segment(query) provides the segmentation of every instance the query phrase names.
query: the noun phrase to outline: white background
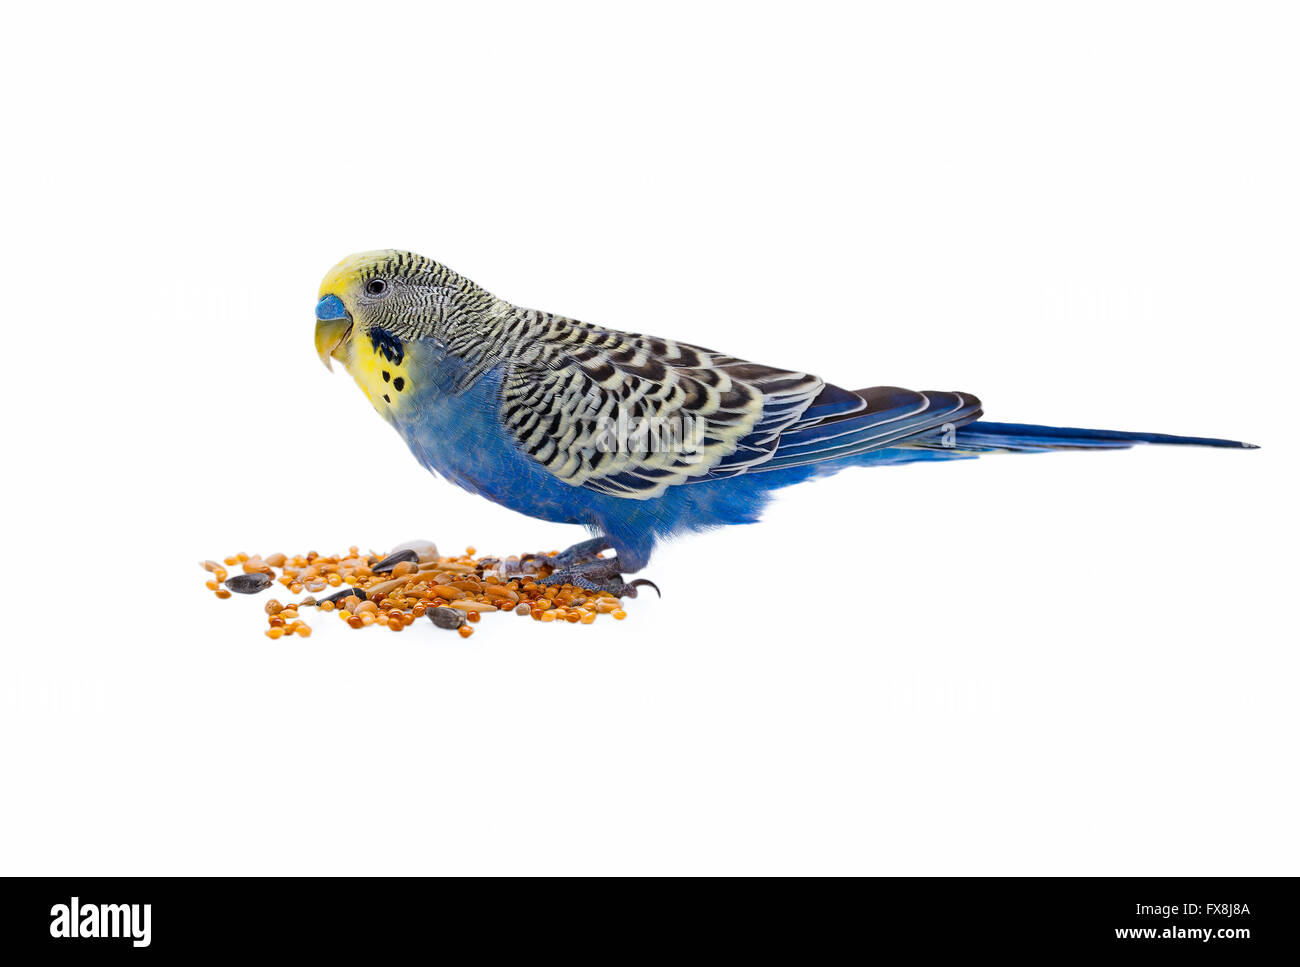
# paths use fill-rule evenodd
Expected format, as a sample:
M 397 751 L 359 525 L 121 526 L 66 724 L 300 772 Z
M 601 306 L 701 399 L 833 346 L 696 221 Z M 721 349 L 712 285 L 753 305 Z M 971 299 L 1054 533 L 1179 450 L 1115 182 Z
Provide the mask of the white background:
M 3 38 L 6 497 L 0 690 L 0 872 L 42 874 L 439 873 L 1295 874 L 1298 870 L 1295 384 L 1298 250 L 1296 22 L 1286 4 L 474 4 L 342 4 L 13 8 Z M 1261 443 L 1259 452 L 1153 448 L 851 471 L 785 492 L 764 522 L 665 547 L 648 570 L 666 596 L 630 602 L 628 621 L 573 628 L 491 616 L 468 643 L 422 624 L 399 636 L 315 617 L 310 640 L 267 641 L 259 599 L 214 600 L 195 561 L 228 553 L 383 548 L 415 536 L 498 554 L 564 546 L 584 534 L 513 514 L 426 476 L 345 375 L 324 373 L 311 346 L 318 279 L 344 254 L 394 245 L 436 257 L 509 300 L 604 324 L 684 339 L 857 387 L 883 383 L 977 392 L 990 419 L 1226 436 Z

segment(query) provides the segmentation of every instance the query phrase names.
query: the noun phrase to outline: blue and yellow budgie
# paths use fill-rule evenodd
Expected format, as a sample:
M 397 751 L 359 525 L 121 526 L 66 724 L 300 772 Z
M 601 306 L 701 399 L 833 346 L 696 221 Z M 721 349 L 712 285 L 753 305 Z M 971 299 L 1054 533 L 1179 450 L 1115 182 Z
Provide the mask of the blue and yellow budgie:
M 757 521 L 772 490 L 851 467 L 968 458 L 988 453 L 1124 448 L 1140 442 L 1242 448 L 1251 445 L 1220 439 L 984 422 L 979 399 L 964 392 L 916 392 L 890 386 L 848 391 L 812 375 L 763 365 L 664 338 L 622 332 L 512 305 L 438 263 L 410 252 L 387 250 L 354 255 L 337 264 L 322 281 L 316 312 L 316 349 L 327 367 L 337 358 L 425 467 L 474 493 L 539 519 L 586 526 L 594 536 L 550 561 L 558 568 L 547 580 L 635 596 L 638 583 L 621 578 L 645 567 L 657 542 L 681 533 Z

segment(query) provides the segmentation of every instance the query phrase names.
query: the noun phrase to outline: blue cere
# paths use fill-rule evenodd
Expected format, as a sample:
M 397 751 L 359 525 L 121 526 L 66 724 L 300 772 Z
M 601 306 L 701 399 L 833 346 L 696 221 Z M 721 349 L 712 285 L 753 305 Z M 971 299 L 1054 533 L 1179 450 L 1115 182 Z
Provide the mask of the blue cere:
M 336 295 L 327 295 L 320 299 L 316 308 L 316 319 L 323 321 L 346 318 L 348 314 L 341 300 Z

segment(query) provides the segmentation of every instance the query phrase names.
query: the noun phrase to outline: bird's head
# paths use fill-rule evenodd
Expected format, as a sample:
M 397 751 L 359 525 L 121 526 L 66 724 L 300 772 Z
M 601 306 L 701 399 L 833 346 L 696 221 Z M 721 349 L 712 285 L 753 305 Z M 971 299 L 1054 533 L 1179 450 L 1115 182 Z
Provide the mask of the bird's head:
M 407 251 L 383 250 L 350 255 L 332 268 L 321 283 L 316 310 L 315 346 L 324 365 L 329 369 L 331 357 L 348 366 L 356 347 L 377 336 L 407 340 L 436 335 L 446 321 L 492 298 L 471 282 L 432 260 Z

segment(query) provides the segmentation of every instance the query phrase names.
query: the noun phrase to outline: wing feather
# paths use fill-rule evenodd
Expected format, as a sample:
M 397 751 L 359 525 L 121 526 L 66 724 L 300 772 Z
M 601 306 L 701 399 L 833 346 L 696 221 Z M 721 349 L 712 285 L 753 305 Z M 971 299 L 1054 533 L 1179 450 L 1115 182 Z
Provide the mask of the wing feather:
M 826 385 L 816 376 L 756 364 L 671 340 L 581 326 L 571 331 L 583 339 L 565 338 L 564 344 L 509 365 L 502 383 L 502 419 L 525 451 L 563 481 L 599 492 L 640 499 L 658 496 L 670 486 L 716 474 L 737 473 L 771 457 L 783 429 L 793 423 Z
M 870 452 L 979 418 L 980 401 L 965 393 L 917 392 L 891 386 L 849 391 L 809 374 L 762 365 L 670 340 L 573 323 L 558 337 L 509 362 L 502 383 L 502 420 L 525 451 L 565 483 L 628 499 L 650 499 L 677 485 L 790 468 Z

